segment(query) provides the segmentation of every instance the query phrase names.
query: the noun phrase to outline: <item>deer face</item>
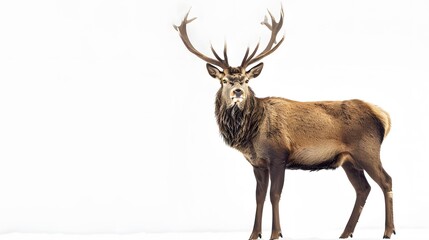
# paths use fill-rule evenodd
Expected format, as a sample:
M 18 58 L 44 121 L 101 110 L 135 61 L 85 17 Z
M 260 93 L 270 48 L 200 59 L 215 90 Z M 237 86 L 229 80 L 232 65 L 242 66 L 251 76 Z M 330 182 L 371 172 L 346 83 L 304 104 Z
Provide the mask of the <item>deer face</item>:
M 263 63 L 261 63 L 247 71 L 241 67 L 228 67 L 222 71 L 210 64 L 206 64 L 209 75 L 219 80 L 221 85 L 222 99 L 227 107 L 237 106 L 242 110 L 246 99 L 249 94 L 249 89 L 248 84 L 250 79 L 255 78 L 261 73 L 263 67 Z

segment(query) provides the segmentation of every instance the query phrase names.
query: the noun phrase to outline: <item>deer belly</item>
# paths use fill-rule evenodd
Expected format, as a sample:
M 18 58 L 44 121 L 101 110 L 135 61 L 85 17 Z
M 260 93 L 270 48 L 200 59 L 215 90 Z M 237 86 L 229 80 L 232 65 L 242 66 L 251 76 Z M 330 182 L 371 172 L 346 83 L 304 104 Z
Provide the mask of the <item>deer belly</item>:
M 286 164 L 286 168 L 291 169 L 297 169 L 315 171 L 325 169 L 334 169 L 342 165 L 342 160 L 344 160 L 340 156 L 343 151 L 342 147 L 336 145 L 326 144 L 328 145 L 313 146 L 302 148 L 292 153 Z

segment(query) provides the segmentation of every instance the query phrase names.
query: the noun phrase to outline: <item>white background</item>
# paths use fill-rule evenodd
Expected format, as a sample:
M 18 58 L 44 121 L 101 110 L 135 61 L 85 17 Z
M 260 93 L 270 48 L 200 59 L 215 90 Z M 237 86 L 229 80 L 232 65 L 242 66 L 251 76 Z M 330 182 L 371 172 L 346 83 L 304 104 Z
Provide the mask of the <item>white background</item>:
M 219 83 L 207 74 L 204 62 L 187 51 L 171 24 L 178 24 L 192 5 L 191 17 L 199 17 L 189 27 L 190 38 L 198 49 L 209 55 L 210 41 L 219 51 L 227 40 L 231 65 L 239 65 L 247 46 L 253 47 L 260 40 L 263 46 L 270 32 L 259 24 L 268 9 L 279 17 L 280 1 L 219 0 L 214 2 L 191 0 L 136 1 L 45 1 L 0 1 L 0 233 L 17 232 L 78 233 L 123 233 L 189 231 L 244 231 L 250 233 L 253 224 L 255 183 L 252 168 L 237 151 L 226 146 L 219 136 L 214 114 L 214 99 Z M 429 78 L 429 2 L 424 0 L 395 1 L 363 0 L 284 0 L 286 40 L 279 49 L 264 60 L 265 66 L 262 75 L 250 82 L 258 97 L 280 96 L 300 101 L 362 99 L 379 105 L 391 114 L 392 129 L 382 148 L 382 159 L 385 169 L 393 177 L 395 222 L 399 234 L 401 229 L 428 228 L 429 223 L 425 217 L 429 212 L 428 163 Z M 287 171 L 281 206 L 282 230 L 288 236 L 296 236 L 303 232 L 312 233 L 316 236 L 324 231 L 342 232 L 354 204 L 354 191 L 342 170 L 313 172 Z M 380 237 L 384 229 L 384 206 L 381 191 L 371 179 L 372 190 L 356 230 L 375 228 Z M 267 200 L 264 218 L 265 235 L 270 235 L 271 209 Z

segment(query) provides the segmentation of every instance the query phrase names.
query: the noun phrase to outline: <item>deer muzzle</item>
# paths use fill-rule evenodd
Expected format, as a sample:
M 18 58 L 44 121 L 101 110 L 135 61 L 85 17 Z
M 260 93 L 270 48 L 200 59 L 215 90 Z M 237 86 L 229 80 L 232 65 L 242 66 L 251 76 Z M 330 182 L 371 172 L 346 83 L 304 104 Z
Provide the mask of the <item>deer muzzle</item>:
M 236 102 L 241 103 L 245 98 L 245 97 L 243 89 L 239 88 L 235 88 L 231 90 L 231 94 L 230 95 L 233 103 L 238 103 Z

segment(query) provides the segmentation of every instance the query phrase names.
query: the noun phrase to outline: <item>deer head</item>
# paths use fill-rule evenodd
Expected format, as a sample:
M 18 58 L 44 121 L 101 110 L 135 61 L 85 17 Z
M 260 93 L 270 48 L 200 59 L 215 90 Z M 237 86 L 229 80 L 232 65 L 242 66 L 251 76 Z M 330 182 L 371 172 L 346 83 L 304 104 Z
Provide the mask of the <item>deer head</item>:
M 227 44 L 224 44 L 223 59 L 218 55 L 211 45 L 211 49 L 215 59 L 207 56 L 196 50 L 190 41 L 187 31 L 187 24 L 195 20 L 197 18 L 188 19 L 189 11 L 188 12 L 179 26 L 174 25 L 187 49 L 207 63 L 206 67 L 210 76 L 219 80 L 221 85 L 220 91 L 225 105 L 229 107 L 237 106 L 242 109 L 244 105 L 245 101 L 248 97 L 251 91 L 248 85 L 250 79 L 258 77 L 261 72 L 263 67 L 263 63 L 260 63 L 247 70 L 248 67 L 258 62 L 276 50 L 280 46 L 284 39 L 284 35 L 277 44 L 276 38 L 283 24 L 284 13 L 282 8 L 281 10 L 280 19 L 277 23 L 272 14 L 268 10 L 271 20 L 271 24 L 266 16 L 262 24 L 266 26 L 271 30 L 271 36 L 267 45 L 263 51 L 258 54 L 256 54 L 259 47 L 259 42 L 249 56 L 249 48 L 247 48 L 245 55 L 240 66 L 236 67 L 231 67 L 228 62 L 227 51 Z

